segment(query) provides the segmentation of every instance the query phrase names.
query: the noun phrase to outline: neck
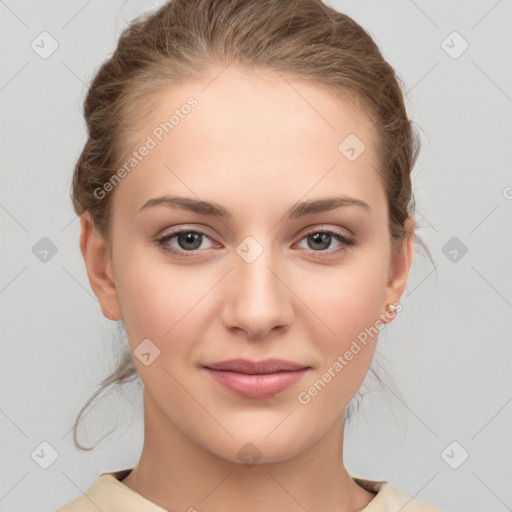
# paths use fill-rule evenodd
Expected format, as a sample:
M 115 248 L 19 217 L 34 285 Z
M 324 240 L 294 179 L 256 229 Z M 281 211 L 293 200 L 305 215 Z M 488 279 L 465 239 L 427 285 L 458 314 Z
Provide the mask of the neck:
M 343 417 L 314 445 L 287 460 L 266 464 L 245 465 L 220 458 L 187 436 L 162 416 L 145 392 L 144 401 L 145 433 L 143 450 L 138 464 L 124 480 L 124 484 L 154 503 L 169 510 L 200 510 L 204 512 L 223 512 L 240 509 L 246 512 L 267 511 L 294 511 L 353 512 L 363 509 L 375 495 L 359 487 L 348 474 L 343 463 L 343 444 L 344 424 Z

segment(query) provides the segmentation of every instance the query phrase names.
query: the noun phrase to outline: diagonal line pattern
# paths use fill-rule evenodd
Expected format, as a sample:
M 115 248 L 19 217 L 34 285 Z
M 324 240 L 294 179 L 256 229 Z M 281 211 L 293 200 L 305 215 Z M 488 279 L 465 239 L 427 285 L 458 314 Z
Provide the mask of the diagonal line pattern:
M 336 164 L 333 164 L 330 169 L 309 188 L 296 202 L 296 203 L 303 199 L 312 189 L 330 173 L 336 166 Z M 266 232 L 268 233 L 282 220 L 284 216 L 283 216 Z
M 77 425 L 81 423 L 97 406 L 100 402 L 114 390 L 114 386 L 111 385 L 103 395 L 98 399 L 94 402 L 92 407 L 88 408 L 86 414 L 82 414 L 79 421 Z M 67 430 L 61 437 L 61 439 L 63 439 L 71 432 L 72 432 L 74 427 L 73 426 Z M 108 435 L 111 431 L 104 435 L 102 439 Z
M 17 279 L 28 267 L 28 265 L 27 265 L 6 285 L 4 287 L 1 291 L 0 289 L 0 294 L 1 294 Z
M 482 426 L 472 437 L 472 440 L 484 430 L 501 412 L 511 401 L 512 403 L 512 398 L 511 398 Z
M 413 0 L 409 0 L 409 2 L 415 6 L 436 28 L 440 29 L 439 28 L 439 26 L 424 12 Z
M 22 223 L 1 204 L 0 203 L 0 207 L 16 222 L 26 233 L 30 233 L 29 232 Z
M 496 292 L 508 305 L 512 307 L 512 305 L 495 287 L 478 271 L 472 264 L 471 266 L 476 273 Z
M 430 480 L 413 495 L 397 512 L 399 512 L 405 508 L 409 502 L 410 502 L 415 499 L 418 494 L 426 487 L 430 484 L 430 483 L 439 473 L 438 471 L 434 476 L 430 478 Z
M 293 413 L 295 409 L 292 409 L 276 426 L 265 436 L 266 438 L 270 436 L 288 417 Z
M 82 494 L 84 496 L 95 506 L 98 511 L 102 512 L 108 512 L 103 509 L 96 503 L 71 479 L 65 472 L 61 470 L 61 472 Z
M 29 474 L 29 473 L 30 472 L 26 472 L 24 476 L 15 483 L 0 499 L 1 502 L 17 485 Z
M 469 232 L 472 233 L 488 218 L 499 206 L 500 205 L 496 205 L 478 224 Z
M 176 383 L 199 405 L 200 405 L 207 414 L 232 438 L 234 437 L 216 418 L 212 415 L 204 405 L 185 388 L 165 367 L 163 367 L 164 371 L 172 378 L 173 378 Z
M 0 87 L 0 91 L 2 91 L 17 75 L 30 63 L 27 61 L 9 80 L 3 85 Z
M 61 30 L 64 29 L 83 9 L 93 0 L 89 0 L 70 18 L 61 28 Z
M 59 232 L 62 233 L 79 217 L 76 214 L 75 217 Z
M 233 473 L 233 470 L 232 470 L 213 488 L 201 501 L 202 502 L 206 500 L 216 489 L 222 485 L 227 478 Z
M 494 490 L 489 487 L 485 481 L 476 474 L 474 470 L 472 470 L 472 472 L 475 476 L 496 498 L 506 506 L 509 511 L 512 511 L 512 509 L 502 498 L 498 496 Z
M 429 226 L 438 234 L 439 234 L 439 232 L 431 222 L 419 212 L 417 208 L 415 208 L 415 213 L 421 216 L 422 219 L 426 221 Z
M 511 103 L 512 101 L 512 100 L 497 84 L 497 83 L 490 78 L 474 61 L 471 61 L 474 66 L 494 85 Z
M 269 476 L 291 497 L 302 509 L 303 510 L 307 512 L 307 509 L 290 493 L 274 476 L 268 471 L 266 471 Z
M 199 302 L 205 298 L 208 293 L 230 272 L 235 267 L 231 267 L 215 284 L 211 286 L 209 290 L 207 290 L 203 296 L 176 322 L 163 336 L 165 337 L 185 316 L 189 314 L 192 309 L 196 307 Z
M 329 125 L 332 130 L 336 131 L 336 130 L 334 126 L 330 124 L 328 120 L 318 112 L 318 110 L 314 108 L 312 104 L 294 87 L 292 85 L 281 73 L 272 66 L 271 66 L 274 71 L 281 76 L 282 79 L 300 96 L 317 114 Z
M 15 427 L 28 439 L 30 437 L 11 419 L 1 408 L 0 411 Z
M 173 169 L 172 169 L 164 162 L 163 164 L 176 178 L 180 180 L 183 185 L 194 195 L 200 200 L 203 199 L 187 184 L 186 184 L 182 178 L 176 174 Z M 229 226 L 229 225 L 225 223 L 222 219 L 219 219 L 226 229 L 232 233 L 233 233 L 233 231 Z
M 273 270 L 269 267 L 267 265 L 267 267 L 294 295 L 297 299 L 299 299 L 318 320 L 334 335 L 336 334 L 319 316 L 303 301 Z
M 70 68 L 68 64 L 61 60 L 61 63 L 77 78 L 86 88 L 87 86 L 87 84 L 83 81 L 81 77 Z
M 220 76 L 232 63 L 234 59 L 230 62 L 216 75 L 215 76 L 201 91 L 202 92 L 203 92 Z
M 385 382 L 381 382 L 387 389 L 389 391 L 415 416 L 436 438 L 439 438 L 438 434 L 420 417 L 419 416 L 415 411 L 396 394 Z
M 437 266 L 434 266 L 434 268 L 411 290 L 406 293 L 406 296 L 408 296 L 412 293 L 428 278 L 437 268 Z
M 61 264 L 61 268 L 63 268 L 68 275 L 88 294 L 95 302 L 101 306 L 101 305 L 95 295 L 91 294 L 78 280 L 62 265 Z M 107 309 L 106 311 L 110 314 L 111 314 Z
M 500 4 L 502 0 L 498 0 L 481 18 L 470 28 L 473 29 L 490 14 L 490 12 L 494 10 L 497 5 Z
M 95 302 L 101 306 L 101 305 L 95 296 L 88 291 L 63 265 L 61 265 L 61 268 L 81 287 Z M 112 316 L 113 316 L 110 311 L 103 306 L 106 311 Z M 127 333 L 129 333 L 128 330 Z
M 0 0 L 0 3 L 4 5 L 26 28 L 30 28 L 29 27 L 16 13 L 13 9 L 6 4 L 4 0 Z
M 410 91 L 411 91 L 422 82 L 424 78 L 432 72 L 435 67 L 439 64 L 439 61 L 438 61 L 412 86 L 409 90 Z

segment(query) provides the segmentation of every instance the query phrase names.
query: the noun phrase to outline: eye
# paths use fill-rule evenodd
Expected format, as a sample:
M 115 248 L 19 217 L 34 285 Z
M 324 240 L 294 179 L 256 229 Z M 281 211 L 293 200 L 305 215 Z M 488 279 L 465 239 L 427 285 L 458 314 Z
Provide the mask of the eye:
M 173 232 L 156 239 L 156 242 L 159 248 L 164 252 L 179 256 L 187 253 L 192 254 L 196 254 L 205 248 L 203 243 L 205 239 L 211 240 L 208 235 L 200 231 L 187 229 Z M 172 239 L 176 239 L 178 247 L 168 244 Z
M 306 240 L 308 250 L 311 249 L 316 253 L 321 252 L 326 252 L 330 254 L 342 252 L 354 247 L 356 241 L 336 231 L 332 231 L 323 229 L 317 229 L 306 234 L 300 241 Z M 339 245 L 335 248 L 333 250 L 327 251 L 331 245 L 333 241 L 337 242 Z M 321 257 L 323 255 L 317 255 Z
M 201 231 L 189 229 L 183 229 L 165 235 L 156 239 L 155 242 L 160 249 L 164 252 L 178 257 L 198 254 L 204 250 L 210 248 L 204 246 L 205 239 L 212 241 L 211 237 Z M 308 233 L 300 239 L 301 243 L 304 239 L 312 253 L 327 253 L 325 254 L 315 254 L 314 257 L 324 257 L 328 255 L 336 254 L 351 249 L 357 244 L 354 240 L 336 231 L 321 229 L 316 229 Z M 338 246 L 333 249 L 329 250 L 333 242 L 337 242 Z M 170 243 L 174 239 L 176 239 L 174 244 Z

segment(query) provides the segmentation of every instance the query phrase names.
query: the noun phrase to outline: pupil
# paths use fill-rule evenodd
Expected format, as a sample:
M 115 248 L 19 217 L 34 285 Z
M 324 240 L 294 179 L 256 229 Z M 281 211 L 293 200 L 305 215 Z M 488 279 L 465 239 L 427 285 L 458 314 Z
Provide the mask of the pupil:
M 319 243 L 323 246 L 320 248 L 324 249 L 328 247 L 329 246 L 330 236 L 329 234 L 321 233 L 317 233 L 313 235 L 312 236 L 312 237 L 315 243 Z
M 197 233 L 189 232 L 181 235 L 182 239 L 184 238 L 185 249 L 186 248 L 191 249 L 197 249 L 201 244 L 201 237 L 202 236 Z M 192 247 L 187 247 L 187 244 L 192 244 Z M 180 241 L 180 245 L 182 245 L 181 240 Z

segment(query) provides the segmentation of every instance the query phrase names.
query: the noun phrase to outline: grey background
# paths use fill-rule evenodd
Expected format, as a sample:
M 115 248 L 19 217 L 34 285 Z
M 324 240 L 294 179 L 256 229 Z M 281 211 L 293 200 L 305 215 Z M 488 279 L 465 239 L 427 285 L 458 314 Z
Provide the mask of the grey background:
M 423 148 L 413 175 L 419 230 L 434 258 L 437 272 L 418 248 L 399 317 L 380 334 L 379 351 L 400 397 L 391 392 L 368 393 L 356 418 L 347 426 L 345 462 L 353 475 L 386 480 L 417 499 L 454 512 L 512 511 L 512 442 L 511 243 L 512 175 L 510 171 L 512 144 L 511 1 L 346 0 L 328 3 L 352 17 L 370 32 L 409 89 L 406 100 L 412 120 L 421 128 Z M 93 439 L 120 424 L 115 433 L 92 452 L 77 452 L 70 431 L 78 410 L 114 365 L 116 324 L 104 318 L 88 282 L 79 247 L 79 225 L 69 198 L 72 171 L 86 138 L 81 110 L 86 87 L 97 67 L 111 52 L 122 28 L 135 16 L 163 2 L 107 0 L 30 1 L 0 0 L 1 69 L 0 74 L 1 128 L 1 168 L 0 211 L 2 255 L 0 294 L 2 336 L 0 417 L 2 460 L 0 479 L 0 511 L 51 511 L 76 497 L 95 482 L 100 473 L 134 466 L 142 448 L 140 388 L 127 389 L 126 396 L 108 393 L 83 422 L 82 441 L 88 432 Z M 30 45 L 45 30 L 59 43 L 56 51 L 44 60 Z M 42 261 L 40 251 L 49 245 L 47 237 L 56 248 Z M 50 461 L 52 449 L 40 443 L 49 443 L 58 456 L 46 470 L 40 466 Z M 470 455 L 456 470 L 449 466 L 459 465 L 466 451 Z M 460 56 L 465 40 L 470 45 Z

